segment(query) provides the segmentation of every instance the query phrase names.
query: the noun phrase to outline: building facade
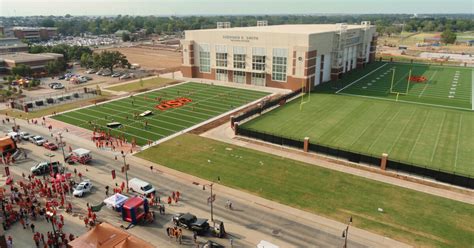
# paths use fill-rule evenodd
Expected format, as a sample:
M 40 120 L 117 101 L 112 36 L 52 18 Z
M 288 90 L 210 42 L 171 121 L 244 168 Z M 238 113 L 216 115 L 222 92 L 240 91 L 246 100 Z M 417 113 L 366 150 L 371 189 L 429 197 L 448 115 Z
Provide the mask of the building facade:
M 52 39 L 58 36 L 57 29 L 58 28 L 44 27 L 13 27 L 13 33 L 16 38 L 21 39 L 26 39 L 32 41 L 47 40 Z
M 62 54 L 52 53 L 28 54 L 30 53 L 13 53 L 9 54 L 0 55 L 0 72 L 5 73 L 11 71 L 12 68 L 17 66 L 21 64 L 29 66 L 32 70 L 37 71 L 44 71 L 47 63 L 51 61 L 59 60 L 64 58 Z
M 183 61 L 181 69 L 184 77 L 207 79 L 296 90 L 302 87 L 312 87 L 324 82 L 340 78 L 343 74 L 356 68 L 361 67 L 375 59 L 376 36 L 375 27 L 368 22 L 362 22 L 361 25 L 331 24 L 317 25 L 283 25 L 212 29 L 185 31 L 185 39 L 181 42 L 183 49 Z
M 17 38 L 0 38 L 0 55 L 5 54 L 20 52 L 28 52 L 28 45 L 22 42 Z

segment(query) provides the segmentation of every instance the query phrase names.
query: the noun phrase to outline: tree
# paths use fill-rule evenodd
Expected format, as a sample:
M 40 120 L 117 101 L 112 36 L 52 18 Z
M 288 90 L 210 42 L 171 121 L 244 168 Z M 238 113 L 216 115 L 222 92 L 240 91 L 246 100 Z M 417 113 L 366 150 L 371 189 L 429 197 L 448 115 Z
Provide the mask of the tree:
M 41 24 L 40 25 L 44 27 L 54 27 L 55 25 L 55 21 L 53 19 L 49 18 L 45 19 L 41 22 Z
M 93 58 L 90 54 L 86 53 L 83 53 L 80 60 L 80 63 L 82 67 L 89 68 L 93 67 L 94 61 L 93 62 Z
M 12 74 L 14 75 L 18 75 L 23 77 L 27 76 L 31 76 L 32 72 L 32 69 L 27 65 L 21 64 L 12 68 Z
M 100 56 L 94 56 L 94 64 L 101 68 L 108 68 L 111 72 L 113 75 L 113 69 L 115 66 L 126 67 L 130 67 L 130 64 L 127 59 L 126 56 L 121 53 L 117 51 L 103 51 L 98 55 Z
M 48 74 L 50 75 L 54 75 L 64 70 L 65 67 L 64 66 L 61 60 L 56 60 L 54 61 L 50 61 L 46 64 L 45 68 Z
M 130 41 L 131 37 L 130 39 L 130 34 L 126 32 L 123 32 L 122 35 L 122 41 L 125 42 Z
M 447 44 L 452 44 L 456 41 L 457 35 L 449 29 L 446 29 L 446 30 L 442 32 L 441 37 L 443 42 Z

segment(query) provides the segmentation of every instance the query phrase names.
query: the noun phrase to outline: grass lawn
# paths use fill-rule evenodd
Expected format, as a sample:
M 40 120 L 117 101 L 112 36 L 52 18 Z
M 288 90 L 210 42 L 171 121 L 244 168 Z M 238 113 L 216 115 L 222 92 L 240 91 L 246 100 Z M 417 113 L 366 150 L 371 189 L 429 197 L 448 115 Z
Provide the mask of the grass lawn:
M 245 128 L 296 138 L 301 140 L 306 136 L 310 137 L 310 142 L 318 143 L 327 146 L 378 157 L 387 152 L 391 160 L 400 161 L 425 167 L 474 176 L 474 167 L 472 161 L 474 161 L 474 112 L 388 101 L 383 101 L 353 96 L 313 93 L 309 102 L 300 110 L 300 101 L 296 100 L 284 106 L 265 114 L 242 125 Z
M 213 180 L 220 176 L 222 184 L 247 191 L 268 199 L 309 211 L 344 223 L 351 214 L 354 218 L 353 224 L 360 228 L 418 246 L 455 247 L 471 247 L 474 242 L 474 206 L 390 185 L 272 155 L 212 140 L 189 134 L 185 134 L 140 153 L 137 156 L 198 177 Z M 384 209 L 384 214 L 377 211 L 379 207 Z
M 155 78 L 150 79 L 134 82 L 117 86 L 113 87 L 107 88 L 107 90 L 118 91 L 132 92 L 136 92 L 148 90 L 158 88 L 162 86 L 175 81 L 175 80 L 157 77 Z
M 4 110 L 0 110 L 0 114 L 7 114 L 12 117 L 24 119 L 28 118 L 30 119 L 34 118 L 38 118 L 46 115 L 50 115 L 54 112 L 58 113 L 69 110 L 92 104 L 96 101 L 102 101 L 108 98 L 105 93 L 104 95 L 96 97 L 78 101 L 41 109 L 36 111 L 31 111 L 27 113 L 15 109 L 15 110 L 8 109 Z
M 139 146 L 156 141 L 227 112 L 240 106 L 247 104 L 265 96 L 270 93 L 221 86 L 190 82 L 136 95 L 62 114 L 52 117 L 55 119 L 91 130 L 95 128 L 108 131 L 107 123 L 118 122 L 122 125 L 109 131 L 115 136 L 119 135 L 126 137 L 130 142 L 133 138 Z M 163 105 L 167 105 L 167 101 L 177 102 L 182 98 L 187 101 L 179 106 L 162 109 L 157 108 Z M 142 117 L 138 115 L 146 111 L 153 111 L 150 115 Z

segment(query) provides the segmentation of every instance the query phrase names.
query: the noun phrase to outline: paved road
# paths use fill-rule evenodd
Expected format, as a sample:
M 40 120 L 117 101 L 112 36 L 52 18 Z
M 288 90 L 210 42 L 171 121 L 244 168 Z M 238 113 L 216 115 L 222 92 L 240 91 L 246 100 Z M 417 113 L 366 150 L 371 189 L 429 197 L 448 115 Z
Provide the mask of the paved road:
M 237 247 L 253 247 L 261 240 L 266 240 L 284 247 L 342 247 L 344 241 L 340 235 L 342 231 L 341 222 L 334 226 L 331 222 L 326 225 L 311 222 L 304 216 L 292 215 L 288 213 L 281 212 L 271 207 L 259 205 L 245 197 L 240 197 L 235 194 L 226 194 L 225 190 L 216 190 L 217 198 L 214 204 L 214 218 L 224 221 L 227 231 Z M 210 218 L 207 200 L 210 193 L 208 188 L 204 191 L 201 185 L 195 185 L 189 180 L 155 170 L 151 172 L 147 164 L 143 164 L 139 159 L 130 158 L 131 164 L 129 178 L 138 177 L 153 184 L 157 189 L 160 196 L 168 196 L 173 191 L 179 190 L 183 196 L 181 202 L 175 206 L 167 207 L 167 215 L 163 217 L 159 215 L 155 224 L 146 227 L 138 226 L 133 228 L 129 231 L 150 242 L 172 245 L 166 236 L 164 230 L 169 223 L 172 213 L 189 211 L 200 217 Z M 92 165 L 87 167 L 79 165 L 76 168 L 93 181 L 97 191 L 83 199 L 74 200 L 85 208 L 85 201 L 95 204 L 102 201 L 105 197 L 105 185 L 112 186 L 116 183 L 111 180 L 110 171 L 115 169 L 119 178 L 116 182 L 121 183 L 124 176 L 120 172 L 121 162 L 113 159 L 113 154 L 108 151 L 100 151 L 95 148 L 92 143 L 83 139 L 73 137 L 64 132 L 66 143 L 73 143 L 73 148 L 80 146 L 92 150 L 94 159 Z M 404 245 L 382 237 L 376 241 L 366 237 L 364 231 L 353 228 L 354 232 L 349 240 L 349 247 L 383 247 Z M 24 147 L 30 151 L 31 161 L 24 162 L 19 167 L 25 170 L 34 164 L 34 160 L 45 160 L 44 156 L 45 150 L 41 147 L 37 147 L 31 144 L 25 144 Z M 23 129 L 32 133 L 48 136 L 47 130 L 38 126 L 22 126 Z M 102 217 L 113 224 L 120 225 L 119 216 L 108 210 Z M 229 210 L 224 207 L 228 199 L 233 202 L 235 210 Z M 230 240 L 218 239 L 213 240 L 224 245 L 229 245 Z M 185 239 L 186 245 L 192 245 L 190 239 Z M 225 188 L 220 185 L 215 185 L 217 189 Z M 58 151 L 57 158 L 62 157 Z M 294 212 L 303 212 L 298 209 Z

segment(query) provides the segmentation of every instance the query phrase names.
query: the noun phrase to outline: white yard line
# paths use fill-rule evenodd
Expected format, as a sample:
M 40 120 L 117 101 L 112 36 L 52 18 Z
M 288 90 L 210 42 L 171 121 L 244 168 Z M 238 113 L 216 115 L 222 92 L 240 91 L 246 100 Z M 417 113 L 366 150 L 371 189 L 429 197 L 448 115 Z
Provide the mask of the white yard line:
M 458 150 L 459 146 L 460 136 L 462 124 L 463 115 L 460 115 L 459 126 L 458 130 L 457 141 L 455 155 L 454 168 L 454 172 L 456 172 L 457 162 L 458 154 Z
M 385 64 L 379 67 L 362 77 L 358 79 L 347 85 L 341 89 L 335 92 L 336 94 L 347 88 L 361 80 L 375 72 L 388 64 L 388 63 Z
M 422 105 L 435 107 L 439 107 L 452 109 L 465 110 L 472 110 L 468 108 L 457 107 L 445 105 L 432 104 L 426 103 L 417 102 L 413 101 L 409 101 L 401 100 L 399 98 L 398 102 L 402 102 L 405 103 Z M 338 94 L 344 95 L 355 96 L 364 98 L 375 99 L 383 100 L 388 101 L 397 102 L 393 99 L 389 98 L 375 97 L 362 95 L 347 93 L 340 93 Z
M 429 85 L 429 84 L 433 78 L 437 73 L 437 71 L 435 71 L 430 78 L 426 84 L 423 89 L 418 96 L 419 99 L 423 94 Z
M 426 117 L 423 123 L 422 127 L 419 132 L 418 131 L 417 137 L 413 146 L 408 156 L 408 159 L 410 159 L 420 138 L 422 132 L 425 128 L 426 123 L 429 118 L 430 112 L 428 112 Z
M 384 125 L 383 129 L 382 130 L 377 136 L 374 140 L 370 145 L 368 149 L 367 148 L 367 152 L 371 151 L 373 145 L 375 144 L 385 131 L 385 130 L 388 126 L 389 125 Z M 401 111 L 399 110 L 396 114 L 395 113 L 391 119 L 390 119 L 389 123 L 390 123 L 398 116 Z
M 407 122 L 404 126 L 401 131 L 398 135 L 395 141 L 393 142 L 392 143 L 391 147 L 387 151 L 388 154 L 391 154 L 392 149 L 396 146 L 399 140 L 402 136 L 402 135 L 406 129 L 409 125 L 409 124 L 416 112 L 416 110 L 413 110 L 413 111 L 410 116 L 410 117 Z
M 443 119 L 443 120 L 438 131 L 438 133 L 435 144 L 433 149 L 432 154 L 430 161 L 430 164 L 432 164 L 434 157 L 436 153 L 436 149 L 438 145 L 439 141 L 439 139 L 441 132 L 442 128 L 443 128 L 446 117 L 446 113 L 445 112 Z

